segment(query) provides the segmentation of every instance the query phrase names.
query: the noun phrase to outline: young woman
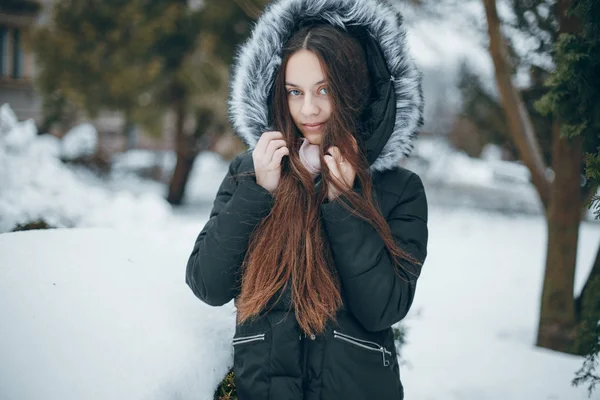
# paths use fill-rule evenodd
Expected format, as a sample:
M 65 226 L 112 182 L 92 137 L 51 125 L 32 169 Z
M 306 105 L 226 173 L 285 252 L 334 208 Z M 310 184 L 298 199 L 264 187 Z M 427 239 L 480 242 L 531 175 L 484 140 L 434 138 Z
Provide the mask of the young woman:
M 391 326 L 405 317 L 415 296 L 416 281 L 427 253 L 427 202 L 420 177 L 398 166 L 398 161 L 410 153 L 411 143 L 422 123 L 422 100 L 419 75 L 408 55 L 402 19 L 390 6 L 375 0 L 281 0 L 271 4 L 259 20 L 250 39 L 244 44 L 234 65 L 230 108 L 233 126 L 251 149 L 234 159 L 216 197 L 210 217 L 196 241 L 187 266 L 186 281 L 198 299 L 217 307 L 235 299 L 237 322 L 233 340 L 235 382 L 240 400 L 285 399 L 324 400 L 403 399 L 403 392 Z

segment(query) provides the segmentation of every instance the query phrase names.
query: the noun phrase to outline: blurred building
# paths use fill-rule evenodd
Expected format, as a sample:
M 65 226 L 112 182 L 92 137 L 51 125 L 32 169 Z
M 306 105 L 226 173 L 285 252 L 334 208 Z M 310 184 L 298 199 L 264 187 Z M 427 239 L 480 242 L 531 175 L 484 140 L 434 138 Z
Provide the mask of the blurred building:
M 38 24 L 52 24 L 52 9 L 57 0 L 0 0 L 0 105 L 8 103 L 19 120 L 33 119 L 39 127 L 43 124 L 42 97 L 36 90 L 36 63 L 34 55 L 27 44 L 29 30 L 34 29 Z M 175 142 L 175 119 L 171 112 L 166 114 L 161 135 L 154 136 L 135 126 L 133 130 L 133 136 L 128 139 L 124 133 L 125 122 L 122 113 L 114 111 L 103 111 L 92 121 L 82 112 L 78 112 L 66 126 L 50 127 L 47 132 L 61 137 L 74 125 L 84 122 L 90 122 L 96 127 L 99 137 L 99 152 L 109 155 L 122 151 L 128 147 L 156 151 L 172 150 Z M 227 153 L 222 147 L 238 149 L 239 143 L 232 139 L 232 135 L 227 135 L 215 145 L 222 153 Z M 193 2 L 192 6 L 198 6 Z
M 0 0 L 0 104 L 8 103 L 20 120 L 33 118 L 39 125 L 42 121 L 41 98 L 35 89 L 36 66 L 34 56 L 26 45 L 27 31 L 37 24 L 51 23 L 51 9 L 56 0 Z M 108 153 L 122 150 L 125 146 L 126 139 L 123 134 L 123 119 L 121 114 L 117 112 L 102 112 L 98 118 L 91 122 L 96 126 L 100 135 L 101 145 Z M 137 140 L 136 147 L 155 149 L 166 149 L 172 147 L 172 137 L 156 138 L 145 136 L 142 131 Z M 66 132 L 53 130 L 52 133 L 60 136 Z M 88 121 L 82 114 L 80 120 L 73 123 Z
M 36 22 L 42 6 L 38 1 L 18 0 L 3 0 L 0 4 L 0 104 L 9 103 L 19 119 L 32 118 L 39 119 L 40 101 L 34 90 L 34 63 L 32 54 L 27 50 L 24 43 L 27 30 Z

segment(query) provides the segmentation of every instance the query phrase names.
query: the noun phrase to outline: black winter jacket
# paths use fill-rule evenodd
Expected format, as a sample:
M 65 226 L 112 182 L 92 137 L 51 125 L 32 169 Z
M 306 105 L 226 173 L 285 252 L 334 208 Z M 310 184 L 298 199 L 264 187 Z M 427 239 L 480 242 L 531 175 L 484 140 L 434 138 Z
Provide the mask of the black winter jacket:
M 239 295 L 240 269 L 253 230 L 269 213 L 274 200 L 269 192 L 257 184 L 254 177 L 245 173 L 254 171 L 251 151 L 261 134 L 267 130 L 267 100 L 283 43 L 298 28 L 309 23 L 326 22 L 347 29 L 358 37 L 367 53 L 371 78 L 375 85 L 374 99 L 364 124 L 374 195 L 398 245 L 422 263 L 427 255 L 427 202 L 422 182 L 416 174 L 398 166 L 398 161 L 409 154 L 412 142 L 422 123 L 422 103 L 420 76 L 407 53 L 402 19 L 392 8 L 378 0 L 280 0 L 268 7 L 259 20 L 251 37 L 242 47 L 234 66 L 230 110 L 233 126 L 251 149 L 234 159 L 216 197 L 209 219 L 197 239 L 187 265 L 186 282 L 198 298 L 210 305 L 221 306 Z M 404 270 L 395 268 L 381 238 L 372 226 L 349 213 L 337 200 L 321 204 L 321 216 L 341 282 L 343 306 L 338 312 L 336 324 L 330 322 L 322 334 L 306 337 L 302 334 L 290 305 L 290 294 L 285 292 L 264 317 L 236 326 L 233 342 L 235 382 L 240 400 L 271 400 L 404 399 L 391 326 L 402 319 L 410 309 L 421 267 L 404 262 Z M 353 190 L 360 192 L 361 188 L 356 183 Z

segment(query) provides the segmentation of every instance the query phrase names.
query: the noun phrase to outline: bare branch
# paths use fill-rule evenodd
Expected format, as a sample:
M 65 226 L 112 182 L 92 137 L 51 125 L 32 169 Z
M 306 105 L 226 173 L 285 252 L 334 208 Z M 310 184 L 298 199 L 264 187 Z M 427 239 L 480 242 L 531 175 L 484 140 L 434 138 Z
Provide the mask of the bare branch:
M 234 1 L 250 19 L 255 20 L 257 20 L 260 16 L 262 12 L 260 8 L 251 0 L 234 0 Z
M 545 165 L 539 143 L 534 130 L 532 122 L 519 92 L 512 82 L 511 70 L 507 55 L 507 47 L 500 28 L 500 21 L 497 13 L 496 0 L 483 0 L 486 13 L 490 41 L 489 50 L 494 63 L 496 79 L 503 107 L 507 120 L 510 134 L 521 158 L 531 172 L 533 182 L 546 209 L 548 208 L 550 196 L 550 183 L 545 173 Z

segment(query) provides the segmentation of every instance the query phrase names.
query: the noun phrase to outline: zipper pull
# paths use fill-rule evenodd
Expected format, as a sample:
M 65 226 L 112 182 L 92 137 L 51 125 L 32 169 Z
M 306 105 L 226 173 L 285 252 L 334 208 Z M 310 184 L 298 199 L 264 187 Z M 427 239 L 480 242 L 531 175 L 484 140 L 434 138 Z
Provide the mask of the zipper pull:
M 383 360 L 383 366 L 387 367 L 388 366 L 390 365 L 390 361 L 386 359 L 386 352 L 385 348 L 382 347 L 381 349 Z
M 390 360 L 387 360 L 386 358 L 386 354 L 388 354 L 391 358 L 392 354 L 392 353 L 385 348 L 386 347 L 381 346 L 382 353 L 383 359 L 383 365 L 386 367 L 390 365 Z

